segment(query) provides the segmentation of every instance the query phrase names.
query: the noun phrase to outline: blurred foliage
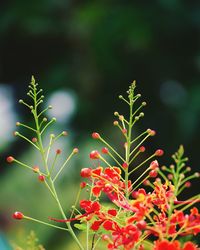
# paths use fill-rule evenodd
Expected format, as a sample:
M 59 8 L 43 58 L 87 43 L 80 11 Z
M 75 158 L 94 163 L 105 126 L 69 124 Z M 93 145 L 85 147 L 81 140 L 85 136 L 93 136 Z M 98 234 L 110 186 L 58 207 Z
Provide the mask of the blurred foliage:
M 148 144 L 150 151 L 160 147 L 167 151 L 163 161 L 169 161 L 170 154 L 174 152 L 179 144 L 184 145 L 193 170 L 198 170 L 199 158 L 198 146 L 199 140 L 200 110 L 200 43 L 199 39 L 200 21 L 200 2 L 196 0 L 158 0 L 152 1 L 144 0 L 126 1 L 118 0 L 114 1 L 46 0 L 27 1 L 23 0 L 2 1 L 0 11 L 0 82 L 13 88 L 15 100 L 25 96 L 26 87 L 33 73 L 44 88 L 47 96 L 59 89 L 71 89 L 76 93 L 78 100 L 78 110 L 70 124 L 59 125 L 61 130 L 67 126 L 72 134 L 69 138 L 70 144 L 64 146 L 67 152 L 72 145 L 80 147 L 80 156 L 72 165 L 69 171 L 60 182 L 60 194 L 66 204 L 66 212 L 70 207 L 75 196 L 76 182 L 70 177 L 76 175 L 78 169 L 91 163 L 87 159 L 87 153 L 96 145 L 88 138 L 93 129 L 103 133 L 113 141 L 121 143 L 121 139 L 115 135 L 115 131 L 112 127 L 112 114 L 119 105 L 116 96 L 126 91 L 128 85 L 133 79 L 138 79 L 138 89 L 149 104 L 144 120 L 140 125 L 140 130 L 151 127 L 158 131 L 158 135 L 153 143 Z M 58 249 L 55 241 L 66 244 L 65 234 L 30 223 L 13 223 L 9 217 L 13 210 L 18 209 L 40 218 L 45 218 L 56 213 L 55 207 L 42 187 L 38 185 L 32 175 L 17 168 L 8 168 L 3 160 L 7 154 L 13 154 L 36 164 L 36 156 L 26 145 L 18 140 L 9 145 L 6 152 L 1 153 L 1 167 L 2 171 L 1 180 L 1 227 L 9 238 L 14 239 L 16 230 L 22 228 L 28 231 L 32 229 L 36 232 L 43 244 L 50 250 Z M 20 107 L 16 106 L 15 110 L 24 121 L 30 122 L 30 115 Z M 125 113 L 124 106 L 118 111 Z
M 20 237 L 20 241 L 23 241 L 21 242 L 20 242 L 20 246 L 19 246 L 15 244 L 13 244 L 13 249 L 16 250 L 45 250 L 45 248 L 40 244 L 37 242 L 39 241 L 34 231 L 31 231 L 29 235 L 26 237 L 24 236 Z

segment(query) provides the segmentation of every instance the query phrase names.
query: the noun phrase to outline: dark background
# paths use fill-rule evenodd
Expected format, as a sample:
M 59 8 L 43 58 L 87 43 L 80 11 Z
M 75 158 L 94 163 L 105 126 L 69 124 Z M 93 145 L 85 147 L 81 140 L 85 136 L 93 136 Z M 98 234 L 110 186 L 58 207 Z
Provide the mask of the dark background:
M 112 126 L 113 118 L 113 111 L 118 110 L 127 115 L 126 107 L 120 104 L 117 95 L 125 93 L 132 80 L 137 80 L 137 92 L 142 93 L 142 100 L 147 101 L 148 105 L 145 109 L 145 117 L 140 124 L 136 126 L 136 131 L 140 132 L 149 127 L 157 130 L 157 137 L 153 139 L 151 152 L 156 148 L 162 148 L 167 152 L 161 162 L 169 165 L 171 154 L 176 151 L 180 144 L 184 145 L 186 153 L 190 159 L 189 163 L 194 171 L 199 171 L 200 78 L 200 1 L 165 0 L 149 1 L 90 1 L 40 0 L 30 1 L 19 0 L 1 2 L 0 11 L 0 84 L 2 92 L 11 107 L 7 112 L 6 103 L 1 102 L 1 120 L 13 125 L 15 131 L 15 116 L 28 123 L 31 122 L 31 118 L 22 107 L 16 104 L 19 98 L 26 98 L 27 86 L 33 73 L 48 97 L 60 90 L 73 96 L 76 107 L 68 122 L 62 122 L 58 124 L 58 128 L 71 130 L 73 135 L 69 140 L 72 145 L 84 148 L 84 153 L 79 157 L 85 157 L 94 146 L 94 142 L 90 140 L 90 133 L 97 130 L 107 138 L 111 135 L 111 142 L 115 137 Z M 10 154 L 26 159 L 26 150 L 30 150 L 25 143 L 12 138 L 11 128 L 6 130 L 7 126 L 2 122 L 2 129 L 5 139 L 2 143 L 1 156 L 1 174 L 0 178 L 2 194 L 1 216 L 2 232 L 6 233 L 9 240 L 16 239 L 16 230 L 27 233 L 29 229 L 34 229 L 41 241 L 47 249 L 59 249 L 53 247 L 54 241 L 51 237 L 56 231 L 47 234 L 46 230 L 32 224 L 29 227 L 24 223 L 14 225 L 7 213 L 17 209 L 21 209 L 32 213 L 34 218 L 37 209 L 36 217 L 49 216 L 49 205 L 39 204 L 41 199 L 33 186 L 29 187 L 21 169 L 13 169 L 5 163 L 5 157 Z M 198 180 L 185 195 L 192 195 L 199 191 Z M 77 162 L 82 167 L 82 159 Z M 60 186 L 65 188 L 64 180 Z M 61 232 L 60 239 L 65 238 Z M 10 117 L 12 122 L 5 120 Z

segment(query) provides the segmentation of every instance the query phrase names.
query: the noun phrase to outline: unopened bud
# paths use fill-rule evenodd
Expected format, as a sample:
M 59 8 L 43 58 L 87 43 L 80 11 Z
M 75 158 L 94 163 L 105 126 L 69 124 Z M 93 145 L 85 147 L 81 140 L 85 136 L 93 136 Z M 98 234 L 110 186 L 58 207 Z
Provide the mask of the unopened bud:
M 32 137 L 32 142 L 35 143 L 37 142 L 37 138 L 35 136 L 33 139 Z
M 19 132 L 18 131 L 14 131 L 13 134 L 14 136 L 18 136 L 19 134 Z
M 149 129 L 147 129 L 147 133 L 151 136 L 154 136 L 156 134 L 155 130 Z
M 79 150 L 78 148 L 74 148 L 73 151 L 74 154 L 76 154 L 80 151 Z
M 24 218 L 24 217 L 23 213 L 19 212 L 16 212 L 11 216 L 15 219 L 20 220 Z
M 95 132 L 92 133 L 92 138 L 95 139 L 99 139 L 100 137 L 99 133 Z
M 6 159 L 6 160 L 8 163 L 12 163 L 14 161 L 14 157 L 10 156 L 9 155 Z
M 67 136 L 68 135 L 67 131 L 63 131 L 62 134 L 63 136 Z
M 39 167 L 37 166 L 35 166 L 32 168 L 34 173 L 39 173 Z

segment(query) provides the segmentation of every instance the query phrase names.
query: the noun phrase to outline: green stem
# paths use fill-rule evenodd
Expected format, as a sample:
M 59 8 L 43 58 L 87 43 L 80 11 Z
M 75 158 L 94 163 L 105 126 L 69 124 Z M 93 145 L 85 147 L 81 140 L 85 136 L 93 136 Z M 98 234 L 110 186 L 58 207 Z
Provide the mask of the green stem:
M 54 183 L 55 181 L 60 174 L 61 172 L 64 168 L 68 162 L 74 154 L 73 150 L 72 152 L 69 156 L 61 167 L 59 171 L 57 173 L 53 180 Z
M 50 181 L 50 182 L 52 190 L 55 196 L 55 201 L 56 199 L 57 204 L 62 215 L 63 219 L 67 220 L 67 218 L 64 212 L 61 204 L 57 195 L 57 193 L 53 182 L 51 178 Z M 84 249 L 82 245 L 76 236 L 71 226 L 70 222 L 66 222 L 67 227 L 69 232 L 75 241 L 78 245 L 81 250 L 85 250 Z
M 22 218 L 29 220 L 42 224 L 44 224 L 44 225 L 59 229 L 67 231 L 70 231 L 66 228 L 60 227 L 52 224 L 41 221 L 27 216 L 25 216 Z
M 42 133 L 41 133 L 39 125 L 39 121 L 37 111 L 37 96 L 36 87 L 34 84 L 34 108 L 32 111 L 35 120 L 36 128 L 37 132 L 39 149 L 42 157 L 42 159 L 46 169 L 46 172 L 48 176 L 50 184 L 50 189 L 54 195 L 53 196 L 56 201 L 57 204 L 63 218 L 66 219 L 68 219 L 67 218 L 64 212 L 58 197 L 53 181 L 49 173 L 49 170 L 46 158 L 45 156 L 43 144 L 41 136 Z M 74 232 L 70 224 L 70 222 L 66 222 L 67 229 L 81 250 L 85 250 L 84 249 L 82 245 L 79 241 Z M 44 127 L 43 130 L 41 131 L 44 131 Z
M 155 157 L 155 154 L 153 154 L 153 155 L 149 157 L 137 166 L 129 172 L 129 174 L 133 173 L 135 171 L 147 162 L 154 157 Z
M 115 149 L 102 138 L 100 136 L 100 140 L 108 147 L 122 160 L 124 163 L 124 160 L 122 156 L 120 155 L 119 154 Z

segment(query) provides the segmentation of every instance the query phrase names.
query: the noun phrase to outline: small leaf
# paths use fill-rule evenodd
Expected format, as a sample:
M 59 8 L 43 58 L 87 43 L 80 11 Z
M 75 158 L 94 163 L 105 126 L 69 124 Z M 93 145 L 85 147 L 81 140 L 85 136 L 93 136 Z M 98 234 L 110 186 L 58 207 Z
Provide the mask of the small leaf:
M 86 230 L 87 228 L 85 224 L 74 224 L 74 227 L 80 230 Z

